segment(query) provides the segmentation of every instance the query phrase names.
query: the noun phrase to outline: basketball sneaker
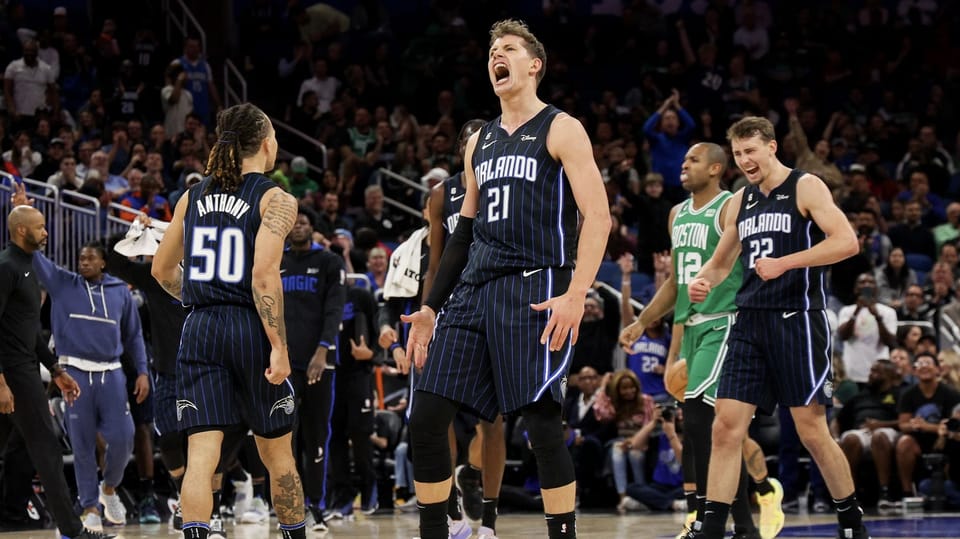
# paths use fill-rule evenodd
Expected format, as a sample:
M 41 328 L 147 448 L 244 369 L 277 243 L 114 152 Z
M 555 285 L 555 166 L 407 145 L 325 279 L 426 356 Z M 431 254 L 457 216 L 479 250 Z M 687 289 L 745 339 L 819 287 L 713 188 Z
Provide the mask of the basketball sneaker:
M 481 526 L 478 530 L 477 535 L 477 539 L 498 539 L 494 531 L 487 527 Z
M 871 539 L 870 535 L 865 526 L 861 525 L 859 529 L 855 530 L 852 528 L 838 528 L 838 539 Z
M 89 512 L 81 517 L 81 521 L 85 529 L 96 532 L 103 533 L 103 525 L 101 517 L 98 513 Z
M 112 524 L 117 525 L 122 525 L 126 524 L 126 509 L 117 493 L 110 495 L 105 494 L 102 483 L 100 484 L 99 502 L 103 505 L 103 517 Z
M 782 485 L 776 478 L 768 478 L 769 483 L 773 488 L 772 492 L 765 495 L 757 495 L 757 499 L 760 510 L 759 525 L 760 537 L 763 539 L 774 539 L 782 529 L 784 525 L 785 517 L 782 505 L 784 493 Z
M 224 528 L 223 520 L 221 516 L 217 515 L 211 517 L 209 524 L 209 532 L 208 539 L 227 539 L 227 534 Z
M 469 519 L 476 521 L 482 519 L 483 503 L 483 495 L 480 480 L 477 476 L 479 475 L 479 471 L 471 469 L 469 465 L 459 465 L 455 471 L 454 478 L 456 487 L 460 492 L 462 500 L 463 509 Z
M 449 539 L 469 539 L 473 533 L 470 525 L 466 520 L 452 520 L 448 515 Z
M 259 497 L 254 497 L 251 501 L 246 511 L 243 512 L 240 518 L 241 523 L 259 524 L 269 520 L 269 508 L 265 500 Z

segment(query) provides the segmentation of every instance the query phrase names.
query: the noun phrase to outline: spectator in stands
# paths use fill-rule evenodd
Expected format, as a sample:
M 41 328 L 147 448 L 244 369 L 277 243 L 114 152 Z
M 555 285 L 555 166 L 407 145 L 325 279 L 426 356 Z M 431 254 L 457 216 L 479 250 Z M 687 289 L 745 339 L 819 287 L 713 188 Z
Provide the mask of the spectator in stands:
M 939 225 L 933 228 L 933 233 L 938 250 L 947 242 L 956 242 L 960 237 L 960 202 L 950 202 L 946 208 L 946 218 L 947 222 Z
M 845 306 L 838 312 L 838 337 L 844 341 L 843 352 L 843 361 L 847 378 L 861 385 L 866 384 L 875 360 L 889 358 L 889 348 L 896 346 L 897 317 L 895 309 L 877 301 L 877 281 L 871 273 L 864 273 L 859 276 L 855 284 L 854 293 L 857 299 L 855 304 Z
M 162 182 L 155 176 L 148 174 L 142 176 L 139 190 L 130 192 L 122 199 L 121 204 L 134 210 L 139 210 L 151 218 L 170 223 L 172 219 L 172 212 L 167 200 L 160 193 L 163 187 Z M 136 216 L 135 213 L 123 212 L 120 217 L 128 221 L 133 221 Z
M 867 385 L 841 407 L 839 413 L 832 421 L 831 429 L 838 439 L 850 466 L 853 477 L 858 477 L 861 459 L 864 454 L 871 454 L 880 487 L 879 509 L 887 512 L 895 506 L 889 491 L 895 447 L 900 433 L 897 410 L 899 394 L 897 367 L 890 360 L 880 359 L 871 365 Z
M 137 307 L 125 282 L 104 273 L 106 262 L 104 248 L 98 243 L 88 243 L 79 252 L 78 274 L 59 267 L 39 252 L 34 255 L 34 267 L 41 283 L 53 300 L 51 313 L 55 346 L 61 363 L 79 384 L 84 398 L 77 401 L 65 418 L 74 454 L 74 468 L 85 527 L 92 529 L 103 529 L 98 504 L 103 502 L 105 518 L 114 524 L 126 524 L 126 510 L 116 491 L 133 448 L 134 426 L 127 405 L 126 379 L 121 368 L 121 354 L 128 354 L 134 359 L 137 373 L 135 394 L 139 402 L 145 401 L 150 389 L 146 352 Z M 97 488 L 96 439 L 98 432 L 106 442 L 102 484 Z
M 897 369 L 898 379 L 898 386 L 901 392 L 910 387 L 916 384 L 918 380 L 914 374 L 913 361 L 913 356 L 906 348 L 899 346 L 890 350 L 890 359 Z
M 594 412 L 594 407 L 600 385 L 600 377 L 595 369 L 589 366 L 585 366 L 575 373 L 565 398 L 563 415 L 569 427 L 574 430 L 574 439 L 570 448 L 574 462 L 579 489 L 581 489 L 581 499 L 586 499 L 586 493 L 595 492 L 603 468 L 597 465 L 604 460 L 603 448 L 607 441 L 615 437 L 616 433 L 611 423 L 601 423 Z
M 184 181 L 184 188 L 172 192 L 169 196 L 169 206 L 175 208 L 179 200 L 187 190 L 200 183 L 203 179 L 203 174 L 194 171 L 187 174 Z
M 944 200 L 936 194 L 931 191 L 929 175 L 924 169 L 915 169 L 910 173 L 909 180 L 910 189 L 899 194 L 897 198 L 905 202 L 913 200 L 920 202 L 922 214 L 921 220 L 926 226 L 932 227 L 946 221 L 946 210 Z
M 290 18 L 296 25 L 301 39 L 315 46 L 350 30 L 350 18 L 344 13 L 326 3 L 318 3 L 305 8 L 300 5 L 296 4 L 290 9 Z
M 654 274 L 654 254 L 670 249 L 670 234 L 668 228 L 668 221 L 672 203 L 666 196 L 663 177 L 660 173 L 651 172 L 646 175 L 643 185 L 643 192 L 640 196 L 638 230 L 643 232 L 637 236 L 636 267 L 637 271 L 650 275 Z
M 33 171 L 43 162 L 43 157 L 41 153 L 34 150 L 31 145 L 31 139 L 30 134 L 26 131 L 20 131 L 15 138 L 13 148 L 2 153 L 3 165 L 4 171 L 22 178 L 29 178 L 33 179 Z
M 864 237 L 864 252 L 873 267 L 878 267 L 886 261 L 892 247 L 891 241 L 887 235 L 879 231 L 877 225 L 877 216 L 874 210 L 865 207 L 860 209 L 857 215 L 856 228 L 858 234 Z
M 186 74 L 187 83 L 186 87 L 193 98 L 193 111 L 204 125 L 210 126 L 215 114 L 222 108 L 219 96 L 220 95 L 215 83 L 210 66 L 202 56 L 201 41 L 196 36 L 187 36 L 184 41 L 183 55 L 174 62 L 179 64 Z
M 319 185 L 313 180 L 307 176 L 309 170 L 307 160 L 301 156 L 296 156 L 290 162 L 290 193 L 298 199 L 303 199 L 319 191 Z
M 902 322 L 907 321 L 932 322 L 934 310 L 924 303 L 924 289 L 918 284 L 912 284 L 907 286 L 900 306 L 897 310 L 898 321 Z
M 907 255 L 914 254 L 924 255 L 932 261 L 936 255 L 934 238 L 931 230 L 921 223 L 922 213 L 922 205 L 920 201 L 910 200 L 905 203 L 905 222 L 891 227 L 888 233 L 893 246 L 902 248 Z
M 313 77 L 302 81 L 296 103 L 298 108 L 302 105 L 304 96 L 307 92 L 311 91 L 315 93 L 317 101 L 317 110 L 320 114 L 324 114 L 330 111 L 332 102 L 341 86 L 341 82 L 337 78 L 330 75 L 328 71 L 328 64 L 326 58 L 317 58 L 313 63 Z
M 102 151 L 95 151 L 90 158 L 90 170 L 96 170 L 104 181 L 104 188 L 110 194 L 113 199 L 119 199 L 129 191 L 129 182 L 121 176 L 110 174 L 108 170 L 109 162 L 108 154 Z
M 636 251 L 636 241 L 629 232 L 626 225 L 622 223 L 621 217 L 611 211 L 611 225 L 606 248 L 605 260 L 611 260 L 615 261 L 626 255 L 630 255 L 631 265 L 633 258 L 632 253 Z
M 46 148 L 46 152 L 42 159 L 41 163 L 36 167 L 30 177 L 38 181 L 46 181 L 60 169 L 60 163 L 66 151 L 63 139 L 56 137 L 49 140 Z M 46 120 L 41 120 L 41 123 L 46 122 Z
M 164 115 L 163 127 L 167 133 L 182 133 L 185 129 L 185 122 L 187 115 L 193 112 L 193 96 L 187 87 L 188 85 L 187 74 L 180 63 L 175 63 L 168 66 L 166 73 L 166 84 L 161 91 L 161 102 Z
M 795 98 L 788 98 L 784 103 L 784 107 L 788 115 L 789 132 L 783 141 L 785 146 L 795 157 L 795 167 L 816 175 L 822 179 L 832 190 L 836 190 L 843 185 L 843 176 L 839 169 L 828 160 L 829 154 L 829 143 L 824 140 L 818 140 L 813 151 L 809 146 L 808 140 L 800 122 L 797 112 L 799 108 L 799 101 Z
M 935 316 L 936 310 L 943 306 L 950 301 L 954 294 L 953 285 L 954 280 L 952 271 L 947 263 L 943 262 L 938 262 L 934 264 L 932 269 L 928 276 L 928 285 L 924 287 L 924 294 L 925 308 L 931 311 L 931 319 Z
M 657 425 L 657 421 L 660 417 L 660 410 L 655 408 L 651 397 L 643 393 L 638 378 L 630 369 L 623 369 L 618 371 L 606 373 L 601 381 L 602 392 L 598 394 L 594 407 L 594 411 L 599 421 L 616 425 L 617 431 L 616 437 L 608 444 L 615 485 L 620 501 L 618 508 L 622 513 L 627 510 L 626 489 L 628 483 L 628 468 L 633 478 L 633 484 L 642 484 L 646 482 L 645 465 L 645 454 L 651 433 Z
M 8 112 L 12 120 L 12 124 L 15 129 L 29 129 L 35 125 L 37 110 L 45 108 L 45 103 L 47 92 L 56 92 L 55 83 L 56 79 L 52 69 L 47 63 L 38 58 L 38 44 L 34 39 L 29 39 L 22 45 L 23 55 L 20 59 L 14 60 L 6 66 L 4 74 L 4 94 Z
M 367 253 L 367 270 L 366 274 L 370 281 L 371 291 L 375 294 L 383 288 L 387 272 L 387 265 L 388 257 L 386 251 L 380 247 L 375 247 Z
M 60 161 L 59 170 L 47 178 L 47 183 L 53 185 L 62 190 L 77 190 L 82 186 L 83 182 L 76 172 L 76 158 L 71 154 L 66 154 Z
M 363 212 L 356 218 L 354 232 L 363 227 L 369 227 L 375 231 L 379 240 L 395 242 L 403 228 L 403 220 L 385 209 L 383 189 L 378 185 L 369 185 L 364 191 L 364 205 Z
M 316 230 L 323 234 L 325 238 L 329 239 L 333 238 L 335 229 L 346 229 L 350 228 L 348 224 L 339 212 L 340 200 L 336 192 L 326 192 L 322 197 L 320 205 L 320 213 L 318 218 Z M 326 171 L 331 174 L 331 171 Z
M 644 124 L 643 131 L 650 144 L 651 162 L 651 170 L 661 174 L 665 185 L 665 198 L 674 204 L 681 201 L 687 196 L 680 183 L 680 165 L 689 146 L 690 138 L 695 128 L 695 121 L 679 102 L 679 92 L 675 89 L 654 114 L 650 116 Z
M 960 405 L 956 405 L 953 409 L 949 418 L 942 419 L 938 426 L 937 439 L 933 448 L 934 452 L 942 453 L 945 457 L 946 477 L 943 487 L 943 494 L 945 498 L 945 505 L 948 510 L 960 510 Z M 934 481 L 931 477 L 921 480 L 918 489 L 921 494 L 928 499 L 934 495 Z
M 902 249 L 898 247 L 890 250 L 885 264 L 877 268 L 874 275 L 877 282 L 879 301 L 896 309 L 900 309 L 907 291 L 911 285 L 917 285 L 917 276 L 915 271 L 906 265 L 906 259 Z M 900 315 L 898 310 L 898 320 Z
M 919 384 L 903 392 L 898 406 L 899 428 L 902 434 L 896 445 L 896 459 L 902 490 L 904 496 L 915 496 L 914 476 L 917 460 L 924 454 L 930 453 L 935 445 L 940 421 L 949 417 L 953 409 L 960 401 L 960 392 L 940 382 L 939 362 L 935 355 L 929 354 L 917 354 L 914 365 Z
M 591 366 L 599 373 L 604 374 L 613 370 L 613 353 L 618 340 L 620 328 L 620 305 L 617 297 L 604 286 L 597 283 L 587 292 L 584 302 L 584 314 L 580 324 L 578 346 L 574 348 L 573 358 L 571 363 L 570 372 L 577 372 L 584 366 Z
M 107 157 L 109 165 L 108 170 L 110 174 L 122 176 L 122 173 L 126 168 L 130 160 L 132 147 L 127 131 L 127 122 L 117 121 L 111 125 L 111 137 L 112 143 L 105 146 L 100 149 L 107 153 Z
M 657 441 L 657 461 L 654 466 L 651 483 L 633 483 L 627 486 L 628 499 L 639 501 L 639 508 L 648 508 L 655 511 L 670 511 L 681 512 L 686 509 L 683 487 L 682 452 L 682 410 L 674 406 L 666 406 L 661 409 L 660 417 L 656 421 L 660 429 Z M 625 508 L 633 508 L 632 504 L 622 503 Z
M 946 264 L 950 271 L 953 278 L 960 278 L 960 266 L 958 266 L 958 246 L 954 243 L 944 243 L 939 250 L 939 254 L 938 263 Z

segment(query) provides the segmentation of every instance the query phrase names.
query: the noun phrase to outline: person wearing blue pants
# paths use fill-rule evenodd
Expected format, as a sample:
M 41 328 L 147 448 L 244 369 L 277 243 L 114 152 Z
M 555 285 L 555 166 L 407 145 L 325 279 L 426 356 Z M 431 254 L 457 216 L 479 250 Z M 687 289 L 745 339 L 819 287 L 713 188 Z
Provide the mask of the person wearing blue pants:
M 106 259 L 103 245 L 90 243 L 81 248 L 77 273 L 58 267 L 40 252 L 35 253 L 33 264 L 38 279 L 54 301 L 51 315 L 55 345 L 60 364 L 77 382 L 83 395 L 66 414 L 66 424 L 74 454 L 74 469 L 83 516 L 82 521 L 88 529 L 103 530 L 97 502 L 104 504 L 104 517 L 113 524 L 121 525 L 126 523 L 126 510 L 115 490 L 122 480 L 125 467 L 133 448 L 134 428 L 127 397 L 126 380 L 119 357 L 125 352 L 133 358 L 137 373 L 134 392 L 137 402 L 143 402 L 149 393 L 148 366 L 138 311 L 126 283 L 105 273 Z M 96 434 L 102 435 L 107 444 L 102 486 L 97 486 Z

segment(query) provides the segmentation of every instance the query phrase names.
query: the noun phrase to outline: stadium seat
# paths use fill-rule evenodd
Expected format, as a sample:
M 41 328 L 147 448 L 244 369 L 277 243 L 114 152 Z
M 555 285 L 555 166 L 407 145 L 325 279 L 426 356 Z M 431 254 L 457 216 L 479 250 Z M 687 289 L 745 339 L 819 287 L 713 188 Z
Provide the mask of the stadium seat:
M 597 280 L 605 283 L 618 290 L 619 290 L 622 276 L 622 273 L 617 263 L 612 261 L 602 261 L 597 276 Z
M 907 264 L 909 267 L 917 272 L 922 272 L 927 273 L 932 269 L 933 261 L 929 256 L 915 253 L 910 253 L 905 255 Z

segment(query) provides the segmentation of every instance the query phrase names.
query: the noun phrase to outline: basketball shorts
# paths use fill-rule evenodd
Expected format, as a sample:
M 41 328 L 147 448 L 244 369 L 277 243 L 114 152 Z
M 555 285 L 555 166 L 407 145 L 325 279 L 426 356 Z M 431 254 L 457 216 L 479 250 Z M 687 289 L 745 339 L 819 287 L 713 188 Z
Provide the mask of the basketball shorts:
M 684 399 L 700 398 L 707 404 L 714 405 L 716 399 L 717 387 L 724 362 L 724 350 L 734 323 L 735 316 L 732 312 L 727 314 L 709 315 L 700 320 L 694 318 L 688 319 L 687 324 L 684 328 L 679 358 L 686 361 L 688 381 Z
M 271 346 L 263 330 L 259 314 L 252 308 L 237 306 L 216 306 L 193 309 L 185 321 L 178 357 L 176 414 L 181 431 L 199 427 L 215 427 L 245 424 L 257 435 L 275 434 L 291 428 L 295 418 L 295 397 L 292 384 L 287 380 L 277 386 L 269 383 L 263 375 L 269 364 Z
M 786 311 L 741 309 L 738 313 L 728 340 L 716 398 L 726 398 L 757 405 L 764 413 L 772 413 L 777 404 L 786 407 L 804 406 L 814 402 L 829 405 L 833 394 L 830 332 L 826 313 L 822 310 L 800 311 Z
M 536 312 L 529 306 L 562 294 L 567 290 L 572 272 L 567 269 L 542 268 L 501 276 L 478 285 L 461 282 L 439 314 L 433 340 L 428 350 L 428 359 L 416 386 L 417 390 L 434 393 L 458 402 L 485 420 L 493 421 L 498 413 L 509 414 L 546 396 L 560 403 L 563 399 L 562 391 L 573 350 L 569 339 L 559 351 L 551 352 L 548 345 L 539 344 L 551 312 Z

